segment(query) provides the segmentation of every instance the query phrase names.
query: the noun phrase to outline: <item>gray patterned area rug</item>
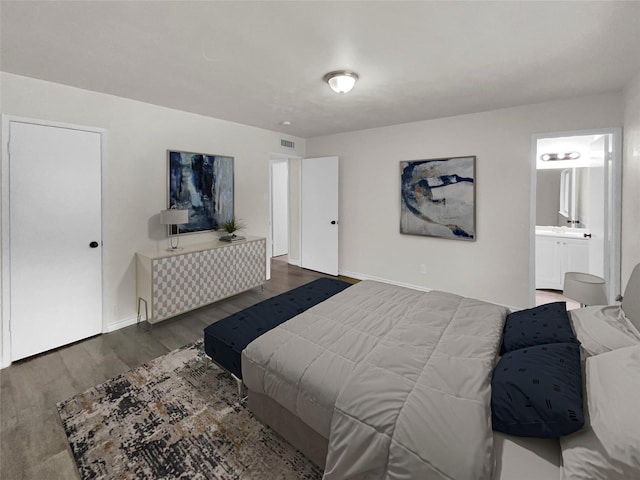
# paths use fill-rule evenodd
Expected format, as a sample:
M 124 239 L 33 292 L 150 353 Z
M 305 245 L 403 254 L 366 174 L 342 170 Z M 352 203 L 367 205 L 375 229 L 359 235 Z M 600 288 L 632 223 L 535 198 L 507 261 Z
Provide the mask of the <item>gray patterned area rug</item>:
M 237 401 L 237 387 L 231 377 L 213 364 L 202 351 L 202 342 L 196 342 L 169 353 L 58 404 L 58 410 L 82 479 L 321 479 L 322 471 L 271 430 L 254 418 L 248 409 Z

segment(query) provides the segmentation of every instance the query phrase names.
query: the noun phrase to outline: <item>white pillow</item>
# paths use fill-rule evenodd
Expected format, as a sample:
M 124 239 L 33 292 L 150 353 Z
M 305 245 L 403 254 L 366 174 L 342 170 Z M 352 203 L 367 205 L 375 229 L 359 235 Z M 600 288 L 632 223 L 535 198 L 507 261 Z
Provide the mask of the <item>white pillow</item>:
M 625 315 L 624 311 L 619 306 L 594 306 L 569 311 L 570 319 L 573 329 L 585 352 L 589 355 L 598 355 L 613 350 L 630 346 L 640 345 L 640 333 Z
M 627 480 L 640 478 L 640 407 L 638 401 L 640 397 L 640 345 L 616 350 L 586 359 L 586 396 L 588 419 L 585 428 L 573 434 L 560 439 L 563 460 L 562 480 Z

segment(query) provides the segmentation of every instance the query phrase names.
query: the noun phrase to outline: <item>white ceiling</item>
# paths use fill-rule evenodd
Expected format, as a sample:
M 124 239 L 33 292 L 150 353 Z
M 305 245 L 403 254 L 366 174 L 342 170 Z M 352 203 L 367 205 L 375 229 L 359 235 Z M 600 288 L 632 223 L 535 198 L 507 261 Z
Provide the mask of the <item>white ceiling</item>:
M 640 2 L 526 1 L 501 2 L 301 1 L 294 2 L 250 1 L 145 1 L 4 1 L 0 4 L 1 26 L 1 70 L 125 97 L 307 138 L 322 135 L 623 89 L 640 67 Z M 334 94 L 321 79 L 326 72 L 342 68 L 355 70 L 361 77 L 350 95 Z M 293 123 L 288 128 L 278 124 L 285 119 Z

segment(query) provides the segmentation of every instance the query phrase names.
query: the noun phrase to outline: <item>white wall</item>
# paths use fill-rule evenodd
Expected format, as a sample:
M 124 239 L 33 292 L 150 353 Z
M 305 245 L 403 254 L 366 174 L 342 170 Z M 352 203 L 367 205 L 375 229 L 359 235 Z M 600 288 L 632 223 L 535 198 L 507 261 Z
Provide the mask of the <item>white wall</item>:
M 307 156 L 339 155 L 340 159 L 340 272 L 347 275 L 378 278 L 405 284 L 449 291 L 512 306 L 528 306 L 531 161 L 531 134 L 622 126 L 623 119 L 622 93 L 612 93 L 387 127 L 307 139 Z M 476 155 L 476 242 L 469 242 L 399 234 L 400 193 L 399 161 L 460 156 Z M 427 264 L 427 274 L 419 274 L 419 264 Z
M 622 245 L 621 284 L 623 293 L 632 270 L 636 264 L 640 263 L 640 203 L 640 71 L 633 81 L 629 84 L 624 93 L 625 104 L 624 117 L 624 125 L 623 178 L 622 185 L 623 195 L 622 204 L 623 208 L 622 217 Z
M 136 314 L 135 252 L 142 249 L 167 247 L 166 228 L 160 226 L 158 217 L 160 210 L 166 208 L 167 194 L 167 168 L 166 149 L 173 149 L 231 156 L 235 157 L 235 214 L 248 225 L 246 233 L 268 237 L 268 174 L 270 153 L 282 153 L 303 156 L 305 140 L 274 132 L 117 97 L 6 73 L 1 73 L 2 88 L 1 101 L 3 114 L 104 128 L 108 130 L 107 173 L 105 197 L 107 215 L 104 236 L 105 251 L 107 326 L 112 329 L 131 321 Z M 196 243 L 212 238 L 213 233 L 180 236 L 182 243 Z M 295 140 L 296 150 L 283 149 L 280 145 L 281 137 Z

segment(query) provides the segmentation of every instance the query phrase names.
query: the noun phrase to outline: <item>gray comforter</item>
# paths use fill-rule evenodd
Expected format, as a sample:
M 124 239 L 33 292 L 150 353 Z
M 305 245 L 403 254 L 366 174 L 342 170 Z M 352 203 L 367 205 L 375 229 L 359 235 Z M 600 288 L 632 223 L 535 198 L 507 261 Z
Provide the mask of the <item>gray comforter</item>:
M 425 292 L 364 280 L 258 338 L 243 353 L 243 377 L 249 389 L 270 396 L 330 440 L 324 479 L 329 480 L 364 479 L 490 479 L 493 469 L 490 400 L 490 379 L 507 310 L 495 305 L 442 292 Z

